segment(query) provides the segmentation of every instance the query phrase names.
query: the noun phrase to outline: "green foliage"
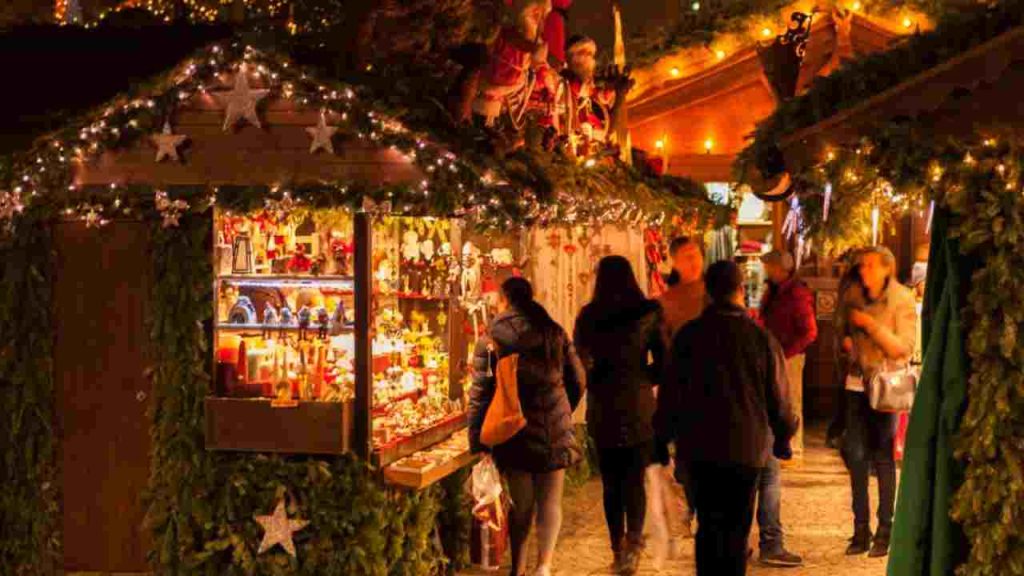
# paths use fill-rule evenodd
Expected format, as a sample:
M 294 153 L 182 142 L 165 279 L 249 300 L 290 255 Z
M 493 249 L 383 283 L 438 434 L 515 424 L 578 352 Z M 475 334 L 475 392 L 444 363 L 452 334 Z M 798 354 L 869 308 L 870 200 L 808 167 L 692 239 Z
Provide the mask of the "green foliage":
M 965 482 L 958 491 L 951 511 L 953 518 L 962 524 L 972 547 L 968 560 L 957 572 L 962 576 L 982 576 L 1024 574 L 1024 446 L 1020 443 L 1024 432 L 1024 349 L 1018 339 L 1024 320 L 1019 291 L 1007 288 L 1024 285 L 1024 198 L 1017 183 L 1024 165 L 1024 153 L 1020 148 L 992 147 L 974 151 L 976 164 L 963 166 L 947 176 L 948 202 L 957 215 L 956 232 L 965 253 L 978 258 L 982 264 L 972 278 L 964 320 L 968 327 L 967 346 L 971 361 L 968 407 L 961 424 L 956 455 L 966 462 Z M 1007 181 L 1016 183 L 1010 190 Z
M 45 222 L 33 213 L 25 216 L 18 234 L 0 242 L 0 404 L 3 408 L 0 417 L 0 567 L 0 573 L 15 575 L 50 574 L 59 558 L 60 542 L 60 497 L 55 456 L 55 396 L 52 365 L 52 282 L 54 277 L 51 233 Z
M 817 78 L 809 90 L 801 96 L 781 104 L 773 115 L 761 122 L 754 133 L 754 142 L 740 154 L 736 166 L 737 177 L 741 177 L 748 170 L 757 168 L 785 136 L 817 123 L 843 110 L 854 106 L 908 79 L 1024 23 L 1024 0 L 1000 0 L 992 3 L 974 3 L 964 6 L 957 2 L 934 2 L 943 8 L 941 20 L 933 31 L 915 36 L 891 49 L 855 60 L 828 76 Z

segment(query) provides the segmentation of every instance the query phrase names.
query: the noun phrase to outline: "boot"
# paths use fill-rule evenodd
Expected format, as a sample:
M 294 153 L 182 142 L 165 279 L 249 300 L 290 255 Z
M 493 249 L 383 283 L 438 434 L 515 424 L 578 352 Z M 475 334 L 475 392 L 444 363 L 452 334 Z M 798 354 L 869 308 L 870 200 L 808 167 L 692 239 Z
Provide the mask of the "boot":
M 885 526 L 880 526 L 873 540 L 868 556 L 873 558 L 884 557 L 888 555 L 891 531 L 891 527 Z
M 613 574 L 619 574 L 622 569 L 625 546 L 625 540 L 624 538 L 617 541 L 613 542 L 612 546 L 613 560 L 611 570 Z
M 870 550 L 872 542 L 872 534 L 868 525 L 856 525 L 854 536 L 850 540 L 850 544 L 846 551 L 846 555 L 851 556 L 865 554 Z
M 617 573 L 623 576 L 632 576 L 636 574 L 640 558 L 645 546 L 642 535 L 638 536 L 629 535 L 626 541 L 626 545 L 622 555 L 621 562 Z

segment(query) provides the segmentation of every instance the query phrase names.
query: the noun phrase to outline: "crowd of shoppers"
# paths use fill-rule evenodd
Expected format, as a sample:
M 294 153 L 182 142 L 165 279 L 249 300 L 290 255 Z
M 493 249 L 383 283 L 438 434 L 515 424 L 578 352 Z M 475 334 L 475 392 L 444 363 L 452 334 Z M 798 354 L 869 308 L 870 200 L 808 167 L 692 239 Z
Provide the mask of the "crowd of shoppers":
M 608 255 L 598 265 L 593 297 L 576 319 L 572 341 L 533 298 L 531 285 L 522 278 L 511 278 L 501 286 L 499 312 L 475 352 L 469 428 L 472 450 L 490 452 L 507 481 L 511 495 L 510 531 L 513 576 L 526 574 L 525 543 L 536 519 L 538 559 L 534 574 L 548 576 L 561 519 L 561 498 L 565 470 L 581 458 L 571 414 L 585 394 L 587 399 L 587 431 L 597 449 L 605 515 L 616 574 L 634 575 L 644 546 L 645 472 L 651 464 L 668 465 L 674 444 L 675 477 L 684 488 L 688 509 L 697 516 L 696 551 L 698 576 L 729 576 L 746 574 L 749 535 L 756 512 L 760 535 L 760 562 L 773 566 L 800 566 L 803 559 L 785 549 L 780 515 L 781 461 L 792 457 L 791 440 L 799 434 L 802 378 L 806 349 L 818 338 L 812 293 L 797 277 L 791 254 L 773 251 L 764 260 L 769 285 L 756 318 L 746 308 L 743 274 L 734 262 L 722 261 L 705 268 L 699 244 L 681 237 L 670 244 L 673 271 L 668 289 L 657 301 L 646 298 L 627 259 Z M 847 553 L 887 554 L 896 485 L 892 446 L 896 426 L 892 416 L 871 410 L 865 391 L 866 382 L 893 362 L 904 362 L 914 350 L 915 309 L 912 293 L 893 280 L 894 260 L 888 250 L 875 248 L 858 253 L 853 274 L 844 283 L 839 314 L 843 356 L 844 412 L 830 432 L 842 442 L 844 460 L 850 472 L 856 527 Z M 489 448 L 479 444 L 480 430 L 495 389 L 494 364 L 512 353 L 519 355 L 516 379 L 526 427 L 505 443 Z M 872 538 L 867 488 L 872 467 L 879 476 L 878 529 Z

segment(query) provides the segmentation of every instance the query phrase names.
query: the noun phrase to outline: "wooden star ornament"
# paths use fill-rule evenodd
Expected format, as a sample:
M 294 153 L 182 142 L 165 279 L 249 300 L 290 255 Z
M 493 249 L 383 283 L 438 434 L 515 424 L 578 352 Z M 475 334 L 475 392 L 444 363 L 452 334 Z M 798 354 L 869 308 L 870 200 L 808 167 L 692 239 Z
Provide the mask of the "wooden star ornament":
M 303 520 L 292 520 L 287 517 L 283 498 L 277 504 L 272 514 L 264 516 L 254 516 L 255 521 L 263 527 L 264 535 L 257 553 L 262 554 L 278 545 L 285 549 L 293 558 L 297 556 L 292 534 L 305 528 L 310 522 Z
M 256 90 L 250 88 L 245 69 L 243 66 L 236 75 L 233 88 L 229 91 L 214 93 L 215 97 L 226 106 L 223 130 L 228 131 L 243 120 L 258 128 L 262 128 L 257 111 L 257 106 L 260 101 L 269 94 L 269 90 L 262 89 Z
M 310 153 L 314 154 L 319 150 L 324 150 L 329 154 L 333 155 L 334 151 L 332 139 L 338 131 L 338 127 L 327 125 L 325 112 L 322 111 L 319 118 L 318 125 L 314 127 L 307 127 L 306 131 L 313 138 L 310 147 Z
M 155 161 L 159 163 L 165 159 L 169 158 L 175 162 L 179 162 L 180 158 L 178 148 L 189 138 L 185 135 L 173 134 L 171 127 L 170 122 L 166 120 L 161 133 L 151 135 L 151 139 L 157 148 Z

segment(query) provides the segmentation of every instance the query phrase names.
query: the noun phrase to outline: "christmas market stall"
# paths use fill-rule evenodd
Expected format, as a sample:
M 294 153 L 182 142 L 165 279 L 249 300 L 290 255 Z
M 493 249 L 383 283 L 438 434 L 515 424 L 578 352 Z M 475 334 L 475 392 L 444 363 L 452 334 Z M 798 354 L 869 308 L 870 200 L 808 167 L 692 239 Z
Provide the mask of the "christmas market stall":
M 521 142 L 503 155 L 459 151 L 397 119 L 358 86 L 332 82 L 276 52 L 232 40 L 208 45 L 156 80 L 140 85 L 3 162 L 0 200 L 2 289 L 0 381 L 12 412 L 3 451 L 15 463 L 3 504 L 9 547 L 0 547 L 0 572 L 83 570 L 204 574 L 424 574 L 452 571 L 466 561 L 470 510 L 460 471 L 473 461 L 464 431 L 467 360 L 487 322 L 497 284 L 514 273 L 529 276 L 560 321 L 569 323 L 591 290 L 593 265 L 606 253 L 629 253 L 646 278 L 656 278 L 664 247 L 658 232 L 667 226 L 700 230 L 728 209 L 710 204 L 702 187 L 682 179 L 661 179 L 629 167 L 589 130 L 542 130 L 550 145 L 535 152 Z M 509 112 L 508 94 L 484 70 L 469 109 L 483 126 L 488 114 Z M 621 73 L 608 84 L 629 89 Z M 500 126 L 476 132 L 495 139 Z
M 827 249 L 878 242 L 878 230 L 914 212 L 924 219 L 930 235 L 928 277 L 923 299 L 923 368 L 909 427 L 888 574 L 896 576 L 925 573 L 1020 574 L 1019 558 L 1024 533 L 1006 514 L 1020 506 L 1020 399 L 1014 391 L 1020 383 L 1018 334 L 1021 322 L 1019 297 L 1007 287 L 1020 285 L 1022 242 L 1022 128 L 1019 95 L 1024 85 L 1024 4 L 1013 0 L 950 9 L 931 31 L 871 60 L 856 63 L 814 86 L 806 95 L 787 104 L 758 128 L 756 140 L 741 156 L 741 167 L 760 170 L 753 180 L 790 180 L 794 204 L 800 208 L 799 230 Z

